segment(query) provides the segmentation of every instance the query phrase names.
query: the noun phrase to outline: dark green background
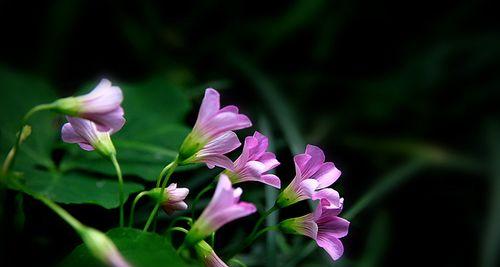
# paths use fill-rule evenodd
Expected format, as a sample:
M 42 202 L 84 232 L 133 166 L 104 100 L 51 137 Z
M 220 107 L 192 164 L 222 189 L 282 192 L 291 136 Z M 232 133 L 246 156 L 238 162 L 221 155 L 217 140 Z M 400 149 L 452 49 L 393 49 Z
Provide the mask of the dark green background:
M 272 133 L 272 140 L 282 166 L 276 171 L 285 184 L 293 177 L 292 155 L 302 152 L 306 143 L 319 145 L 344 174 L 334 186 L 345 198 L 345 214 L 352 216 L 349 236 L 343 239 L 346 250 L 341 266 L 497 266 L 500 249 L 500 143 L 499 111 L 500 89 L 500 32 L 497 9 L 489 1 L 337 1 L 315 0 L 287 1 L 58 1 L 0 1 L 0 63 L 2 70 L 44 81 L 62 97 L 95 85 L 101 77 L 109 77 L 116 85 L 138 85 L 142 91 L 133 98 L 153 98 L 155 105 L 170 105 L 159 98 L 165 87 L 174 88 L 188 98 L 194 108 L 183 120 L 188 127 L 193 123 L 204 88 L 210 85 L 221 91 L 223 104 L 236 104 L 253 119 L 255 129 Z M 27 265 L 52 266 L 81 242 L 72 231 L 44 207 L 30 198 L 24 198 L 23 214 L 16 207 L 16 195 L 9 193 L 6 200 L 5 236 L 0 237 L 3 242 L 2 266 Z M 280 246 L 264 253 L 265 238 L 260 241 L 245 260 L 251 266 L 273 265 L 324 266 L 330 263 L 324 252 L 311 246 L 307 239 L 286 237 L 288 246 Z M 84 222 L 104 230 L 113 227 L 117 215 L 99 207 L 68 205 L 68 209 Z M 221 230 L 218 245 L 223 248 L 240 226 L 251 227 L 253 217 Z M 247 198 L 262 204 L 266 196 L 260 185 L 243 185 Z M 202 172 L 195 170 L 184 175 L 194 190 L 204 183 Z M 37 100 L 37 95 L 28 89 L 15 91 L 6 84 L 0 84 L 0 90 Z M 281 218 L 306 213 L 307 205 L 281 212 Z M 12 107 L 16 114 L 26 112 L 28 107 L 19 104 Z M 126 111 L 131 126 L 140 112 Z M 161 115 L 152 115 L 152 123 L 162 124 Z M 161 137 L 157 137 L 157 145 L 164 145 Z M 153 131 L 153 126 L 138 131 Z M 141 181 L 131 174 L 128 179 Z M 151 173 L 159 171 L 156 164 Z

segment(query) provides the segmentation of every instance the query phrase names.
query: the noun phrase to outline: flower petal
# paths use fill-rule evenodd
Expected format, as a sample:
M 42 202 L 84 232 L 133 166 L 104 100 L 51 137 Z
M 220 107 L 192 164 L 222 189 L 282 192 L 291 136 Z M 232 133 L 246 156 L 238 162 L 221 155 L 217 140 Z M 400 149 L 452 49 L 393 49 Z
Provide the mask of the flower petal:
M 319 226 L 320 232 L 328 233 L 330 235 L 334 237 L 339 238 L 345 237 L 348 233 L 350 222 L 342 218 L 336 216 L 330 217 L 329 217 L 323 221 L 322 222 L 323 217 L 323 215 L 320 220 L 317 221 L 317 222 Z
M 209 222 L 211 230 L 215 231 L 224 225 L 232 221 L 249 215 L 256 212 L 256 207 L 252 203 L 244 202 L 240 202 L 224 209 L 217 210 L 213 214 L 209 214 L 205 219 Z
M 126 120 L 123 116 L 124 112 L 122 107 L 117 107 L 116 109 L 109 112 L 110 113 L 96 114 L 84 114 L 81 116 L 96 123 L 97 129 L 102 132 L 110 131 L 111 134 L 116 132 L 120 130 L 124 125 Z
M 310 160 L 307 161 L 307 162 L 301 169 L 302 176 L 305 178 L 309 178 L 313 176 L 319 169 L 324 162 L 325 158 L 325 156 L 323 152 L 319 147 L 312 145 L 307 145 L 305 153 L 311 156 Z
M 342 208 L 342 204 L 340 200 L 341 199 L 338 192 L 335 190 L 331 188 L 325 188 L 323 189 L 318 191 L 313 194 L 312 199 L 315 200 L 320 200 L 320 205 L 323 206 L 319 208 L 335 209 L 338 209 L 339 214 Z
M 318 236 L 316 240 L 317 244 L 324 249 L 325 249 L 332 259 L 335 260 L 339 259 L 342 255 L 344 251 L 343 245 L 341 241 L 339 239 L 327 234 L 322 234 L 318 233 Z
M 220 136 L 206 144 L 197 154 L 202 157 L 206 155 L 221 154 L 225 154 L 230 152 L 239 147 L 241 144 L 237 136 L 234 132 L 229 131 Z
M 61 131 L 61 136 L 63 141 L 69 143 L 86 143 L 87 141 L 80 136 L 73 128 L 70 123 L 65 123 L 62 128 Z
M 339 178 L 341 174 L 340 170 L 338 170 L 332 162 L 327 162 L 322 164 L 318 171 L 314 174 L 314 179 L 318 180 L 319 184 L 318 190 L 327 187 L 331 185 Z
M 280 178 L 273 174 L 266 174 L 261 176 L 261 181 L 264 183 L 274 187 L 278 189 L 282 188 L 281 187 L 281 183 Z
M 196 125 L 201 125 L 205 123 L 210 118 L 216 114 L 219 110 L 220 106 L 220 95 L 215 89 L 209 88 L 205 90 L 205 94 L 200 107 L 197 120 L 195 124 Z

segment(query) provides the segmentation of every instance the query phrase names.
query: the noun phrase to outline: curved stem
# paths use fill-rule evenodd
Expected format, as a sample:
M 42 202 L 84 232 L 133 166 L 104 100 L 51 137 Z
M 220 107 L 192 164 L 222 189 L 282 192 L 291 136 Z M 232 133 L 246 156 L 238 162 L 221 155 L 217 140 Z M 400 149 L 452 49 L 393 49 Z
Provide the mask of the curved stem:
M 267 211 L 262 214 L 261 215 L 254 227 L 251 233 L 247 238 L 248 239 L 254 235 L 255 235 L 258 230 L 258 229 L 260 226 L 265 220 L 268 216 L 280 208 L 276 205 L 275 205 Z
M 124 198 L 123 183 L 123 179 L 121 169 L 114 153 L 110 157 L 110 158 L 116 170 L 119 186 L 119 200 L 120 208 L 119 223 L 120 227 L 124 227 Z
M 171 163 L 167 165 L 162 169 L 162 170 L 157 178 L 156 184 L 156 188 L 160 187 L 161 180 L 165 175 L 169 169 L 171 164 Z
M 136 206 L 139 201 L 143 196 L 147 195 L 148 192 L 146 191 L 142 191 L 144 192 L 141 192 L 135 197 L 131 207 L 129 219 L 129 227 L 133 227 L 135 216 L 134 218 L 135 210 Z
M 188 217 L 184 216 L 179 216 L 181 217 L 177 217 L 173 219 L 169 225 L 168 229 L 169 228 L 173 228 L 173 226 L 174 226 L 176 222 L 184 220 L 188 222 L 189 225 L 193 224 L 192 223 L 192 219 Z
M 262 234 L 270 230 L 277 229 L 278 226 L 270 226 L 263 229 L 259 231 L 258 229 L 268 216 L 280 208 L 276 205 L 275 204 L 272 208 L 265 212 L 261 214 L 260 218 L 259 219 L 255 225 L 250 235 L 247 236 L 243 241 L 240 246 L 239 246 L 228 254 L 227 258 L 230 259 L 240 252 L 241 251 L 250 245 Z
M 188 232 L 189 231 L 181 227 L 174 227 L 167 230 L 168 234 L 169 233 L 173 231 L 176 231 L 181 232 L 187 234 Z
M 202 196 L 214 188 L 214 182 L 212 182 L 209 184 L 203 189 L 199 192 L 193 201 L 191 208 L 191 218 L 194 220 L 196 209 L 197 204 Z
M 164 168 L 164 170 L 167 169 L 165 178 L 162 183 L 161 186 L 160 196 L 163 196 L 166 186 L 170 177 L 174 171 L 178 164 L 178 159 L 176 158 L 175 160 Z M 156 215 L 161 204 L 162 198 L 163 197 L 159 197 L 156 204 L 154 208 L 150 214 L 148 219 L 143 229 L 143 231 L 147 231 L 152 222 Z
M 22 138 L 22 132 L 24 127 L 31 116 L 40 111 L 45 110 L 49 110 L 55 107 L 53 104 L 42 104 L 34 107 L 25 114 L 22 120 L 21 125 L 17 133 L 16 140 L 13 146 L 9 152 L 2 166 L 2 176 L 7 174 L 9 170 L 13 165 L 14 164 L 17 153 L 17 152 L 22 141 L 21 136 Z

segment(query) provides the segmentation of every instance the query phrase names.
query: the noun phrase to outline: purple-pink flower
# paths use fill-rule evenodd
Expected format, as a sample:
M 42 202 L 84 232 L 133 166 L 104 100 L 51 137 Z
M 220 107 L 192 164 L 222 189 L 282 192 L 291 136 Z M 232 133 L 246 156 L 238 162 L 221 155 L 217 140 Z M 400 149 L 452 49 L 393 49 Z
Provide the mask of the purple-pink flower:
M 202 240 L 196 244 L 195 244 L 194 248 L 198 256 L 204 264 L 207 267 L 228 267 L 228 265 L 223 262 L 218 256 L 210 245 L 206 242 Z
M 111 154 L 115 154 L 116 152 L 110 137 L 111 132 L 103 132 L 98 130 L 97 125 L 93 122 L 89 120 L 67 116 L 68 123 L 65 123 L 62 127 L 61 131 L 62 141 L 69 143 L 76 143 L 83 149 L 89 151 L 96 150 L 100 153 L 106 156 L 110 156 Z
M 339 205 L 333 208 L 329 203 L 325 205 L 321 202 L 313 213 L 300 217 L 288 219 L 280 223 L 280 229 L 287 233 L 298 234 L 307 236 L 315 240 L 318 245 L 327 251 L 330 256 L 333 260 L 339 259 L 342 255 L 344 250 L 343 245 L 340 239 L 348 234 L 349 223 L 350 222 L 338 216 L 342 209 L 343 199 L 337 198 L 335 202 Z
M 195 244 L 223 226 L 228 223 L 239 218 L 244 217 L 256 212 L 256 208 L 253 204 L 239 201 L 243 190 L 239 188 L 234 189 L 227 175 L 221 174 L 214 194 L 211 200 L 205 209 L 189 231 L 186 237 L 186 241 L 191 244 Z
M 340 177 L 341 173 L 332 162 L 325 162 L 325 156 L 322 150 L 318 147 L 311 145 L 307 145 L 305 153 L 294 156 L 294 159 L 296 174 L 292 181 L 278 197 L 277 204 L 281 207 L 285 207 L 306 199 L 318 199 L 322 198 L 326 201 L 331 197 L 335 197 L 336 191 L 327 187 L 332 184 Z
M 179 163 L 184 164 L 200 162 L 206 163 L 209 168 L 213 168 L 215 166 L 219 166 L 225 168 L 231 168 L 232 164 L 231 160 L 223 154 L 229 153 L 241 145 L 236 135 L 233 131 L 246 128 L 252 125 L 247 116 L 240 114 L 237 106 L 227 106 L 221 109 L 220 106 L 220 95 L 215 89 L 207 88 L 199 111 L 197 120 L 191 132 L 186 138 L 181 146 L 179 153 Z
M 178 188 L 176 183 L 172 183 L 164 190 L 164 194 L 163 198 L 162 207 L 165 212 L 170 215 L 179 210 L 186 210 L 188 206 L 184 201 L 189 193 L 189 188 Z M 162 188 L 155 188 L 158 189 Z
M 57 100 L 54 104 L 57 110 L 70 116 L 82 118 L 90 120 L 96 124 L 98 130 L 106 132 L 109 131 L 112 133 L 119 131 L 123 126 L 125 122 L 123 109 L 121 106 L 123 99 L 123 95 L 120 88 L 112 85 L 110 81 L 106 79 L 102 79 L 98 85 L 89 93 L 85 95 L 74 97 L 70 97 Z
M 224 171 L 229 177 L 233 184 L 249 181 L 255 181 L 264 183 L 270 185 L 279 189 L 281 185 L 280 179 L 275 175 L 266 173 L 280 164 L 276 159 L 275 155 L 271 152 L 267 152 L 268 145 L 268 138 L 256 131 L 253 136 L 246 137 L 242 153 L 234 163 L 233 167 Z

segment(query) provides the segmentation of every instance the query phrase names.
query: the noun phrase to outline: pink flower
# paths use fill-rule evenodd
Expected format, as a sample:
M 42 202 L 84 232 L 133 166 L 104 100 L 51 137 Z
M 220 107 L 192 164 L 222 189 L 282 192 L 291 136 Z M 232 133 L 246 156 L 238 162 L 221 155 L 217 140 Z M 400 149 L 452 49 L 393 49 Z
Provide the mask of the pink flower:
M 223 262 L 216 254 L 212 247 L 206 242 L 202 240 L 195 245 L 194 248 L 199 257 L 206 267 L 228 267 L 228 265 Z
M 280 223 L 280 228 L 283 232 L 287 233 L 304 235 L 314 239 L 319 246 L 326 250 L 332 259 L 335 260 L 339 259 L 342 255 L 344 250 L 343 245 L 339 239 L 348 235 L 349 221 L 339 217 L 338 216 L 342 208 L 343 199 L 336 199 L 339 206 L 332 208 L 329 204 L 325 205 L 319 204 L 314 213 L 300 217 L 288 219 Z
M 189 188 L 177 188 L 177 183 L 172 183 L 165 189 L 163 198 L 162 207 L 165 212 L 170 215 L 174 212 L 178 210 L 186 210 L 188 206 L 184 201 L 184 200 L 189 193 Z M 160 190 L 162 188 L 154 188 Z
M 179 154 L 179 163 L 184 164 L 200 162 L 205 162 L 210 169 L 215 166 L 219 166 L 225 168 L 232 168 L 232 161 L 224 155 L 236 149 L 241 144 L 233 131 L 246 128 L 252 125 L 247 116 L 238 113 L 238 108 L 235 106 L 226 106 L 220 110 L 220 94 L 215 90 L 210 88 L 205 90 L 205 95 L 200 108 L 197 120 L 192 131 L 186 138 L 181 146 Z
M 266 151 L 268 147 L 268 138 L 256 131 L 253 136 L 246 137 L 242 153 L 239 158 L 235 161 L 232 169 L 225 171 L 233 184 L 248 181 L 255 181 L 267 184 L 280 189 L 280 180 L 276 175 L 264 173 L 274 168 L 280 164 L 273 153 Z
M 67 116 L 68 123 L 64 124 L 61 131 L 61 135 L 64 142 L 71 143 L 76 143 L 83 149 L 89 151 L 96 150 L 100 153 L 106 156 L 110 156 L 111 154 L 115 154 L 116 152 L 110 137 L 110 132 L 102 132 L 98 130 L 97 126 L 94 122 L 84 119 Z
M 293 180 L 278 197 L 277 204 L 281 207 L 285 207 L 306 199 L 318 199 L 322 198 L 326 201 L 328 201 L 330 197 L 335 197 L 336 191 L 327 187 L 332 184 L 340 177 L 341 173 L 332 162 L 325 162 L 325 157 L 323 151 L 318 147 L 311 145 L 307 145 L 305 153 L 294 156 L 294 159 L 296 174 Z
M 205 238 L 225 224 L 242 217 L 248 216 L 256 211 L 256 208 L 253 204 L 239 201 L 242 192 L 242 188 L 233 189 L 229 179 L 226 174 L 221 174 L 214 194 L 210 202 L 200 216 L 193 225 L 186 237 L 186 241 L 191 244 L 195 244 L 199 241 Z
M 85 95 L 74 97 L 70 97 L 57 100 L 54 104 L 57 110 L 70 116 L 82 118 L 90 120 L 96 124 L 98 130 L 106 132 L 110 131 L 113 133 L 119 131 L 123 126 L 125 122 L 123 109 L 121 106 L 123 99 L 123 95 L 120 88 L 112 85 L 110 81 L 106 79 L 102 79 L 100 83 L 89 93 Z

